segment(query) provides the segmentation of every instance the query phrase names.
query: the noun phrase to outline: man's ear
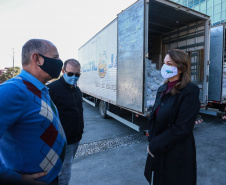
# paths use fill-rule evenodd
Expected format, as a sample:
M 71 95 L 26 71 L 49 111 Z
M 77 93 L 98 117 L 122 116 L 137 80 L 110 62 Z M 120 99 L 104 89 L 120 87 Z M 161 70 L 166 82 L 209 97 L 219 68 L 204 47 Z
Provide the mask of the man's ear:
M 64 75 L 65 71 L 62 67 L 62 70 L 61 70 Z
M 32 61 L 36 64 L 38 65 L 42 65 L 42 62 L 40 61 L 41 57 L 40 58 L 39 54 L 35 53 L 34 52 L 31 56 Z

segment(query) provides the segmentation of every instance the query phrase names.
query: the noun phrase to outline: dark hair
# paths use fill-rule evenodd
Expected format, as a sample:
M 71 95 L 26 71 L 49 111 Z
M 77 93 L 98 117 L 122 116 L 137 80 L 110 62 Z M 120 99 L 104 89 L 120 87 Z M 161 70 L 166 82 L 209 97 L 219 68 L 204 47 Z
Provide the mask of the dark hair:
M 183 71 L 182 72 L 180 75 L 180 78 L 178 83 L 172 88 L 171 93 L 173 95 L 180 92 L 178 91 L 183 88 L 191 81 L 190 76 L 191 61 L 189 55 L 185 52 L 181 50 L 177 49 L 171 49 L 173 50 L 168 50 L 168 54 L 172 60 L 172 61 L 178 69 L 179 70 Z M 168 80 L 164 83 L 168 83 L 169 82 Z
M 63 69 L 65 70 L 68 63 L 72 65 L 74 67 L 80 67 L 80 64 L 77 60 L 73 59 L 69 59 L 65 61 L 64 64 Z

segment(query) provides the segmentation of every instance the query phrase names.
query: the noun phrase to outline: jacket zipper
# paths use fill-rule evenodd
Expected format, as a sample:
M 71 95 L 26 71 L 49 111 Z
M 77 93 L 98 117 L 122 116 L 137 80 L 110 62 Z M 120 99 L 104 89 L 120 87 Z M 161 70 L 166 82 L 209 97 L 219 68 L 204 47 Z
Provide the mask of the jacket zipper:
M 73 91 L 73 88 L 72 91 L 74 104 L 75 108 L 76 106 L 75 95 Z

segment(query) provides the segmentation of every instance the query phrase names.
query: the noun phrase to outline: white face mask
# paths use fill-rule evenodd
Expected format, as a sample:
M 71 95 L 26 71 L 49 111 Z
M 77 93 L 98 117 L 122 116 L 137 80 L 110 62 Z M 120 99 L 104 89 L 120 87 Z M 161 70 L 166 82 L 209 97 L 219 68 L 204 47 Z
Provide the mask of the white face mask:
M 164 64 L 161 69 L 161 73 L 162 77 L 166 79 L 176 76 L 178 73 L 177 67 L 173 66 L 169 66 L 165 64 Z

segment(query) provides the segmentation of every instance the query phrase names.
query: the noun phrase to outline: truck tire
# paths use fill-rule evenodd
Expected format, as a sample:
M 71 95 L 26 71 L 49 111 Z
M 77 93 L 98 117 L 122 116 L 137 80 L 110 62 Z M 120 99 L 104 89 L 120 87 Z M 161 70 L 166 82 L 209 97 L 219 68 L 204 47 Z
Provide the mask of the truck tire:
M 106 111 L 107 107 L 107 106 L 106 102 L 101 100 L 99 103 L 99 110 L 100 114 L 102 117 L 102 118 L 106 119 L 107 117 Z

